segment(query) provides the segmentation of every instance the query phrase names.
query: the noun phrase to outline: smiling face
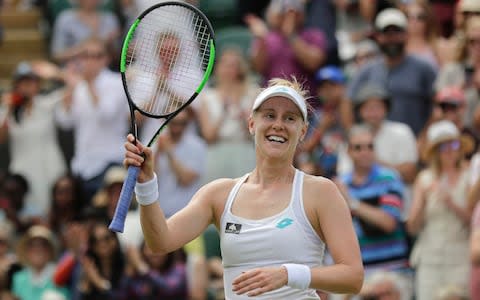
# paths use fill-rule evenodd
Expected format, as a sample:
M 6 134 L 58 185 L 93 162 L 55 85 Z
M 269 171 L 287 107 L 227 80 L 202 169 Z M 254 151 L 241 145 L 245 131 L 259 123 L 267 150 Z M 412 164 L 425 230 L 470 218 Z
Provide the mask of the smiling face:
M 307 125 L 303 119 L 300 110 L 295 103 L 286 98 L 277 96 L 268 99 L 262 103 L 249 119 L 249 130 L 255 137 L 255 143 L 258 156 L 269 158 L 280 158 L 292 161 L 297 146 L 300 140 L 304 138 L 307 130 Z

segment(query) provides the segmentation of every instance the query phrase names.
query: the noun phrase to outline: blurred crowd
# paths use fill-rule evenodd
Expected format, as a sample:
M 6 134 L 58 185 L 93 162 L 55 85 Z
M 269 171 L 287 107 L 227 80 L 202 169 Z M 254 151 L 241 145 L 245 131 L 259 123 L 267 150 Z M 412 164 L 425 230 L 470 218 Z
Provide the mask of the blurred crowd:
M 202 184 L 217 178 L 242 176 L 255 166 L 254 139 L 247 131 L 247 120 L 254 98 L 270 78 L 295 76 L 309 91 L 309 130 L 297 153 L 295 165 L 306 173 L 328 177 L 335 182 L 350 207 L 367 277 L 360 295 L 319 295 L 324 299 L 386 299 L 451 300 L 480 299 L 480 98 L 480 0 L 277 0 L 241 1 L 189 0 L 208 15 L 217 34 L 218 53 L 213 77 L 193 105 L 173 119 L 154 145 L 161 203 L 167 217 L 182 209 Z M 128 213 L 124 234 L 116 234 L 108 230 L 126 172 L 122 165 L 125 138 L 130 129 L 129 111 L 118 69 L 123 36 L 137 15 L 158 0 L 87 0 L 27 1 L 20 1 L 21 8 L 37 6 L 43 13 L 50 51 L 48 60 L 28 59 L 18 64 L 11 78 L 11 86 L 2 93 L 0 111 L 0 143 L 8 145 L 9 165 L 0 170 L 0 299 L 43 300 L 82 299 L 223 299 L 223 273 L 217 228 L 209 227 L 200 238 L 165 256 L 154 254 L 144 244 L 135 200 Z M 162 122 L 140 117 L 140 139 L 145 143 Z M 327 256 L 325 265 L 334 259 Z

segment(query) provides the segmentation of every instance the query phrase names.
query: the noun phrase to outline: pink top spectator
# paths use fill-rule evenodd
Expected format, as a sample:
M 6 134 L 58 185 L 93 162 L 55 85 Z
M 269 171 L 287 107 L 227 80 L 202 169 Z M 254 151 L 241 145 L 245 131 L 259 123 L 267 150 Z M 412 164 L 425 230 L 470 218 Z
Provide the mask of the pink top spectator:
M 263 75 L 266 83 L 270 78 L 279 77 L 285 78 L 288 76 L 293 75 L 301 81 L 305 80 L 305 87 L 309 89 L 310 94 L 315 94 L 315 89 L 314 74 L 306 70 L 296 61 L 294 53 L 288 41 L 280 32 L 270 31 L 265 38 L 267 47 L 268 57 L 267 69 Z M 327 47 L 324 32 L 313 28 L 303 30 L 299 33 L 299 37 L 304 41 L 311 45 L 316 46 L 325 52 Z M 259 40 L 256 40 L 253 45 L 253 50 L 258 47 Z

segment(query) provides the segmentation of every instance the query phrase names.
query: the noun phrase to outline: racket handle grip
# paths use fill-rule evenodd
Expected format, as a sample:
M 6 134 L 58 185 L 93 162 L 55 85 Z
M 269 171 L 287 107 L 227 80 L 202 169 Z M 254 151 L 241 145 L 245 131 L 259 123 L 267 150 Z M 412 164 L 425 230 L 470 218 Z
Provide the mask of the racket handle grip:
M 109 226 L 110 231 L 118 232 L 122 233 L 124 230 L 125 221 L 131 202 L 134 191 L 135 185 L 139 174 L 140 168 L 135 166 L 129 166 L 128 169 L 127 176 L 122 187 L 122 188 L 116 208 L 113 218 Z

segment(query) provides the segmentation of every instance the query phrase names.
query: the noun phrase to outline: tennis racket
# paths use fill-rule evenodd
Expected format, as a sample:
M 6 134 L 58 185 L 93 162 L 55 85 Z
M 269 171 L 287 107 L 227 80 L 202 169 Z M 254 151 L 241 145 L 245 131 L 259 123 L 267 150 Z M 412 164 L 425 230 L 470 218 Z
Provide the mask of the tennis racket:
M 138 135 L 135 115 L 137 111 L 147 117 L 165 120 L 148 143 L 149 147 L 154 143 L 162 130 L 178 113 L 189 105 L 201 91 L 209 78 L 214 64 L 215 54 L 214 32 L 210 22 L 202 12 L 195 7 L 185 3 L 172 1 L 158 4 L 146 9 L 132 24 L 124 40 L 120 64 L 120 71 L 131 114 L 131 128 L 136 140 Z M 129 166 L 127 176 L 124 182 L 114 216 L 109 227 L 113 232 L 123 232 L 125 220 L 131 201 L 140 167 Z

